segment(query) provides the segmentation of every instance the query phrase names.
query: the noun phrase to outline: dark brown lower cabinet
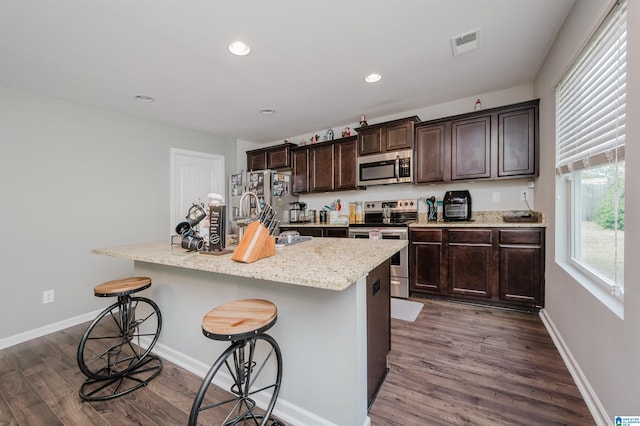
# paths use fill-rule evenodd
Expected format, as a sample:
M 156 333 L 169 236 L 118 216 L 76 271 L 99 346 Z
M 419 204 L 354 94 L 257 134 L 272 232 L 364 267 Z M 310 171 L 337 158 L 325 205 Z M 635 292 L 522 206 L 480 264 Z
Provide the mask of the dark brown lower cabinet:
M 540 229 L 534 230 L 500 230 L 500 299 L 521 304 L 542 306 L 544 286 L 542 285 L 544 274 L 543 264 L 544 260 L 544 232 Z
M 544 228 L 412 228 L 410 232 L 410 294 L 421 295 L 437 295 L 507 306 L 532 308 L 536 309 L 544 306 Z
M 290 230 L 298 231 L 301 236 L 323 237 L 331 237 L 348 238 L 348 229 L 346 226 L 340 227 L 336 226 L 332 227 L 323 227 L 303 226 L 288 225 L 284 226 L 279 226 L 280 232 Z
M 448 229 L 449 293 L 476 297 L 491 298 L 492 292 L 491 274 L 493 265 L 492 258 L 492 229 L 457 229 Z
M 411 281 L 411 290 L 420 291 L 426 291 L 436 293 L 447 293 L 447 263 L 443 256 L 443 229 L 430 229 L 428 230 L 411 230 L 411 236 L 410 255 L 409 255 L 412 280 Z
M 367 386 L 368 406 L 371 407 L 379 388 L 382 384 L 388 370 L 387 365 L 387 356 L 391 348 L 390 321 L 390 261 L 387 260 L 370 272 L 367 278 L 367 294 L 366 298 L 367 308 L 367 373 L 368 377 Z

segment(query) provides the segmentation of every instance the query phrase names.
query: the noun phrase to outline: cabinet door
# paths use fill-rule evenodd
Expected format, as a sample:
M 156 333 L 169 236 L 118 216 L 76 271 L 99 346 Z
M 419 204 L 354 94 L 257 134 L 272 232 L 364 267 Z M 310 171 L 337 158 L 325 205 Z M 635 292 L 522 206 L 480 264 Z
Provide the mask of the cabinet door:
M 412 291 L 425 291 L 439 293 L 447 293 L 446 277 L 443 277 L 441 266 L 442 258 L 442 243 L 432 242 L 422 242 L 420 243 L 412 243 L 411 248 L 412 266 L 410 283 Z
M 292 156 L 292 192 L 296 194 L 309 192 L 308 157 L 308 149 L 294 150 Z
M 487 178 L 491 177 L 491 148 L 491 116 L 481 116 L 463 120 L 453 121 L 451 125 L 451 158 L 452 180 Z
M 536 109 L 532 107 L 523 110 L 513 111 L 498 114 L 498 177 L 511 176 L 516 176 L 535 175 L 537 170 L 536 163 L 536 127 L 535 123 L 536 115 Z
M 323 228 L 321 227 L 298 227 L 297 230 L 301 236 L 323 237 Z
M 544 231 L 539 229 L 509 229 L 500 231 L 500 268 L 499 275 L 500 299 L 506 301 L 528 306 L 543 306 L 543 294 L 544 256 L 543 252 L 544 242 Z
M 495 266 L 492 261 L 492 231 L 488 229 L 471 230 L 467 229 L 449 229 L 448 234 L 449 290 L 452 294 L 486 298 L 492 298 L 492 270 Z
M 334 189 L 334 145 L 331 144 L 309 148 L 309 191 L 330 191 Z
M 280 147 L 271 149 L 267 151 L 267 168 L 271 169 L 275 169 L 288 168 L 291 166 L 290 155 L 290 147 L 285 145 Z
M 326 237 L 347 238 L 348 236 L 348 228 L 344 227 L 337 227 L 333 228 L 324 228 L 324 236 Z
M 491 276 L 490 269 L 491 247 L 483 246 L 461 245 L 449 245 L 449 291 L 454 294 L 478 297 L 491 298 Z
M 446 124 L 440 124 L 436 125 L 428 126 L 418 128 L 416 132 L 416 182 L 420 183 L 444 181 L 444 166 L 446 139 Z
M 391 125 L 386 127 L 386 150 L 389 151 L 403 149 L 410 149 L 413 147 L 414 129 L 414 121 L 409 121 L 401 124 Z
M 424 229 L 410 230 L 410 253 L 409 260 L 410 290 L 413 291 L 443 294 L 447 294 L 447 265 L 446 258 L 444 254 L 443 237 L 444 230 L 439 228 L 437 229 Z
M 379 127 L 371 129 L 359 130 L 358 137 L 358 154 L 363 155 L 374 154 L 382 152 L 382 137 L 383 129 Z
M 336 190 L 356 189 L 356 172 L 357 142 L 355 137 L 350 140 L 343 142 L 339 142 L 335 144 L 335 177 L 334 181 Z
M 247 152 L 247 170 L 262 170 L 267 169 L 267 151 L 258 151 L 256 152 Z

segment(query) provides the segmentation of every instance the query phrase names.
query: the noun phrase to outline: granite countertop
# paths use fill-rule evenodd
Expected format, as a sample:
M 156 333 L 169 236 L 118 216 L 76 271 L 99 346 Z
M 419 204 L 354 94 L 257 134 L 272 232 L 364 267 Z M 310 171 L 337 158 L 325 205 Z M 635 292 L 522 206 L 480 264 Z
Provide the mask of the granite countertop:
M 407 245 L 407 241 L 334 238 L 314 238 L 308 241 L 277 249 L 275 255 L 248 264 L 236 262 L 231 259 L 232 254 L 216 255 L 189 252 L 167 241 L 150 242 L 92 250 L 91 253 L 145 262 L 251 278 L 332 290 L 344 290 L 388 258 Z M 232 245 L 228 249 L 236 249 Z
M 426 213 L 420 213 L 418 221 L 408 226 L 413 227 L 445 227 L 449 228 L 456 227 L 512 227 L 519 228 L 542 227 L 547 227 L 546 216 L 539 212 L 533 212 L 538 218 L 538 222 L 504 222 L 503 215 L 510 213 L 515 213 L 515 211 L 480 211 L 473 212 L 471 221 L 444 221 L 440 220 L 436 221 L 428 221 Z

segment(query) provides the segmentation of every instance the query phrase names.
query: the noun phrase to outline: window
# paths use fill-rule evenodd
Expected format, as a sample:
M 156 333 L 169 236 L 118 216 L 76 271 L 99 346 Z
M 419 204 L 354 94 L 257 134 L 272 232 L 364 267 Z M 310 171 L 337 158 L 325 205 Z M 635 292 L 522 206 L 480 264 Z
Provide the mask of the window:
M 625 163 L 624 158 L 626 87 L 626 1 L 618 1 L 556 88 L 556 170 L 570 185 L 568 203 L 565 207 L 569 213 L 569 262 L 595 282 L 602 285 L 616 295 L 622 296 L 624 292 L 624 197 Z

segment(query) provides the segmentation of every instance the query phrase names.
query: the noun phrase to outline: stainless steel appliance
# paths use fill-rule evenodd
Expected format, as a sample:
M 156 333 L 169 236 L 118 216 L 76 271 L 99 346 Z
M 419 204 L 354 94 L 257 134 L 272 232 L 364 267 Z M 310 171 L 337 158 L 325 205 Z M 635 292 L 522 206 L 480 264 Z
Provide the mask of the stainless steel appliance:
M 307 204 L 303 202 L 295 201 L 290 203 L 289 214 L 289 222 L 292 223 L 303 222 L 307 222 L 308 220 L 306 209 Z
M 446 221 L 463 221 L 471 219 L 472 211 L 471 197 L 468 190 L 461 190 L 457 191 L 446 191 L 443 201 L 443 219 Z
M 408 199 L 406 200 L 372 201 L 364 203 L 364 224 L 349 224 L 349 238 L 369 238 L 373 234 L 377 234 L 384 239 L 395 239 L 408 240 L 408 224 L 418 219 L 418 199 Z M 405 247 L 391 258 L 391 268 L 390 272 L 391 284 L 391 296 L 399 298 L 409 298 L 409 272 L 408 247 Z
M 402 150 L 380 154 L 357 157 L 357 185 L 362 186 L 413 182 L 413 150 Z
M 259 213 L 258 204 L 262 208 L 268 204 L 276 211 L 274 219 L 284 223 L 289 222 L 289 204 L 299 199 L 291 194 L 291 172 L 268 170 L 248 171 L 232 174 L 229 179 L 229 211 L 231 227 L 231 233 L 238 234 L 239 230 L 236 221 L 240 213 L 240 202 L 242 195 L 248 192 L 253 192 L 258 197 L 244 197 L 245 203 L 242 210 L 244 216 L 255 216 Z

